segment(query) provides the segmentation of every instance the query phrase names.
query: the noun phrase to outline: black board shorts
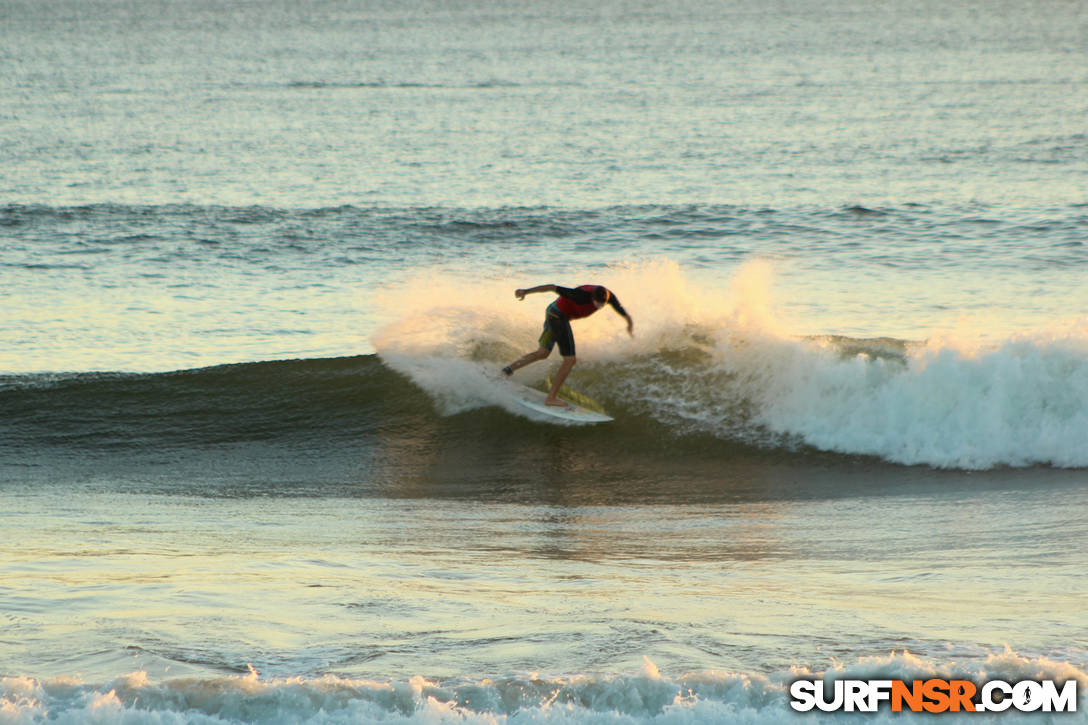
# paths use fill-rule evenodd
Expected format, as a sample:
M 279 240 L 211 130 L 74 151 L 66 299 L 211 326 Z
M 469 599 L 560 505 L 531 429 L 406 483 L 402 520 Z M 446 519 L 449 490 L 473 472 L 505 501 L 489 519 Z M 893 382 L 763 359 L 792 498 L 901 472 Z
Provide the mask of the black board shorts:
M 546 349 L 550 352 L 557 343 L 562 357 L 571 357 L 575 355 L 575 343 L 569 319 L 559 310 L 554 302 L 547 308 L 543 331 L 539 339 L 540 347 Z

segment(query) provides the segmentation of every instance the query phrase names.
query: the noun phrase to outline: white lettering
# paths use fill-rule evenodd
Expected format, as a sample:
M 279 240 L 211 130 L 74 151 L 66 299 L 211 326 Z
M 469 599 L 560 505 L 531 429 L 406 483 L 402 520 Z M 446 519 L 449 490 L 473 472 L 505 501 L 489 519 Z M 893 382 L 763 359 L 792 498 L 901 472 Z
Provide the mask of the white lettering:
M 1031 681 L 1021 681 L 1014 686 L 1012 695 L 1013 703 L 1017 710 L 1021 712 L 1033 712 L 1042 707 L 1042 688 L 1037 682 Z
M 1044 711 L 1049 712 L 1053 711 L 1062 712 L 1076 712 L 1077 704 L 1077 680 L 1069 680 L 1063 685 L 1062 690 L 1058 691 L 1056 683 L 1052 681 L 1044 681 L 1042 684 L 1044 692 Z
M 1008 710 L 1012 705 L 1012 701 L 1011 697 L 1013 689 L 1008 683 L 998 680 L 988 682 L 984 685 L 981 691 L 981 703 L 975 708 L 979 711 L 985 711 L 1002 712 Z M 994 692 L 1000 692 L 1002 696 L 1000 699 L 995 699 Z
M 870 688 L 868 703 L 868 712 L 878 712 L 881 702 L 891 700 L 891 692 L 893 685 L 893 681 L 889 680 L 873 680 L 869 682 Z
M 830 701 L 826 701 L 826 683 L 821 681 L 821 693 L 817 701 L 817 706 L 821 711 L 828 712 L 833 712 L 842 708 L 844 702 L 843 681 L 833 681 L 833 688 L 834 698 Z
M 819 680 L 797 680 L 790 684 L 791 708 L 798 712 L 808 712 L 816 708 L 824 712 L 879 712 L 882 703 L 890 702 L 897 710 L 907 704 L 913 711 L 944 712 L 950 710 L 956 711 L 1003 712 L 1013 708 L 1020 712 L 1076 712 L 1078 703 L 1078 681 L 1070 680 L 1060 686 L 1052 680 L 1025 680 L 1014 683 L 998 680 L 986 681 L 978 691 L 978 698 L 967 701 L 967 693 L 973 692 L 977 686 L 968 681 L 955 680 L 950 684 L 944 680 L 933 679 L 922 683 L 914 682 L 911 690 L 896 687 L 905 682 L 889 680 L 837 680 L 830 682 Z M 923 692 L 938 692 L 942 697 L 934 701 L 935 695 L 927 694 L 928 700 L 917 700 L 910 692 L 916 692 L 920 683 L 924 688 Z M 896 689 L 902 690 L 898 696 L 893 696 Z
M 816 706 L 816 682 L 807 680 L 797 680 L 790 685 L 791 702 L 790 705 L 795 711 L 802 712 L 807 712 Z
M 867 712 L 867 694 L 868 688 L 866 682 L 858 680 L 843 681 L 845 710 L 848 712 Z

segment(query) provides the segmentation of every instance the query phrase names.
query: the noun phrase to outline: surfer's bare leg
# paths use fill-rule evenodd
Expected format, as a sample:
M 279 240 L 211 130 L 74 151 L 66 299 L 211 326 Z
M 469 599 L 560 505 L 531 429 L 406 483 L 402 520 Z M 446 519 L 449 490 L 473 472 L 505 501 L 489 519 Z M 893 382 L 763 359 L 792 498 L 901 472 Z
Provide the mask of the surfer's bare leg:
M 502 370 L 506 375 L 510 375 L 515 371 L 527 365 L 540 360 L 546 359 L 552 350 L 542 347 L 535 351 L 528 353 Z
M 559 407 L 567 407 L 567 403 L 557 398 L 558 392 L 577 361 L 575 356 L 563 357 L 562 362 L 555 375 L 552 387 L 545 401 L 547 405 Z

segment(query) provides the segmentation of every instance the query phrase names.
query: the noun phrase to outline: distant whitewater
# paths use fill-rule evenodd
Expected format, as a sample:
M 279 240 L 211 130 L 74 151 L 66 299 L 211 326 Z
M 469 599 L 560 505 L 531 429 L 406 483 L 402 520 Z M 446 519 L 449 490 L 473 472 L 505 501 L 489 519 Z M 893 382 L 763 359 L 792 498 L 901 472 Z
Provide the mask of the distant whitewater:
M 209 679 L 176 679 L 157 682 L 138 671 L 95 686 L 69 678 L 42 681 L 29 678 L 0 679 L 0 721 L 7 723 L 60 722 L 190 723 L 204 725 L 235 723 L 347 723 L 367 722 L 416 723 L 666 723 L 687 724 L 712 723 L 853 722 L 858 715 L 845 713 L 800 715 L 789 708 L 788 684 L 799 677 L 816 677 L 831 681 L 844 678 L 922 679 L 944 677 L 1015 680 L 1034 679 L 1076 680 L 1080 694 L 1077 714 L 1053 716 L 1012 714 L 945 716 L 949 722 L 1088 722 L 1088 674 L 1066 663 L 1024 658 L 1008 650 L 971 666 L 936 662 L 906 653 L 864 658 L 814 674 L 804 667 L 769 675 L 712 671 L 667 677 L 647 658 L 641 673 L 633 675 L 577 675 L 550 678 L 535 673 L 476 681 L 437 682 L 418 676 L 406 681 L 372 681 L 340 677 L 267 679 L 251 668 L 247 675 Z M 933 716 L 885 712 L 865 719 L 874 722 L 927 721 Z
M 783 3 L 492 2 L 11 0 L 0 11 L 0 725 L 303 723 L 857 723 L 858 717 L 790 713 L 785 695 L 791 678 L 955 676 L 1074 680 L 1084 687 L 1078 714 L 947 718 L 947 722 L 1085 723 L 1088 512 L 1088 226 L 1083 3 L 812 0 Z M 607 283 L 635 319 L 634 339 L 609 309 L 575 325 L 579 362 L 568 382 L 616 416 L 609 424 L 568 428 L 532 418 L 496 393 L 487 376 L 536 346 L 547 296 L 514 299 L 516 287 Z M 540 387 L 556 359 L 517 372 L 516 381 Z M 881 713 L 875 722 L 930 721 Z

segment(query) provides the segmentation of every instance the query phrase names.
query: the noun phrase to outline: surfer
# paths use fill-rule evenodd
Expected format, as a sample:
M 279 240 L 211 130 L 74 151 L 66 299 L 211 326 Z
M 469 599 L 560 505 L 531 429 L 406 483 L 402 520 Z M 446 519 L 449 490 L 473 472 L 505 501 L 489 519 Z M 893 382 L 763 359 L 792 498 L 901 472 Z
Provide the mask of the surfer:
M 550 391 L 545 401 L 547 405 L 560 407 L 567 406 L 565 402 L 557 398 L 558 391 L 576 363 L 574 338 L 569 320 L 587 317 L 608 304 L 627 321 L 627 331 L 633 338 L 633 321 L 614 294 L 604 286 L 594 285 L 583 285 L 573 289 L 551 284 L 525 289 L 517 289 L 514 294 L 520 302 L 528 294 L 544 292 L 555 292 L 559 297 L 548 306 L 538 349 L 528 353 L 516 361 L 503 368 L 503 372 L 508 376 L 518 369 L 536 361 L 546 359 L 556 344 L 558 344 L 562 362 L 556 374 Z

